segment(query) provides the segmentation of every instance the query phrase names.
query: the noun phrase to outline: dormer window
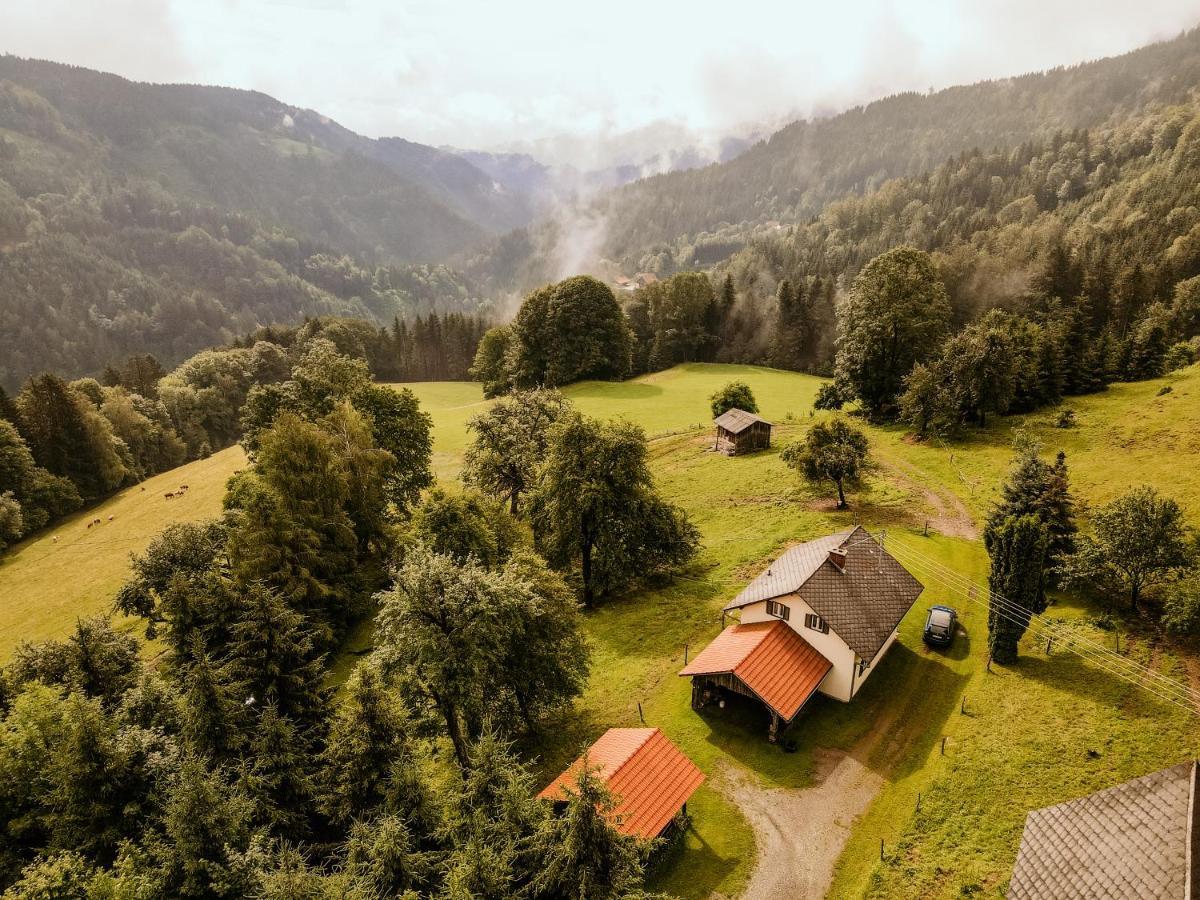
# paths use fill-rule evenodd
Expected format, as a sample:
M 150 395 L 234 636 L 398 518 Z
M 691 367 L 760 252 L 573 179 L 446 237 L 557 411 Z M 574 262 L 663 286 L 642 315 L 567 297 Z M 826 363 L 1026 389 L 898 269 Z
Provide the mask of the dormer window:
M 826 635 L 829 631 L 829 627 L 826 621 L 821 617 L 815 614 L 805 614 L 805 626 L 810 629 L 818 631 Z
M 770 615 L 788 622 L 790 615 L 790 608 L 786 605 L 769 599 L 766 604 L 766 612 Z

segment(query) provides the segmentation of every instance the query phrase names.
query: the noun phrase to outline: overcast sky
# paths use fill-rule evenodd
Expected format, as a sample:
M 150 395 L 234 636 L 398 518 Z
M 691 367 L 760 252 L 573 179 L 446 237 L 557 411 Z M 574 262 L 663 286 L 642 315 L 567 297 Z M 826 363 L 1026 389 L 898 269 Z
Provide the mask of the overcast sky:
M 428 143 L 492 149 L 526 146 L 564 158 L 625 133 L 712 136 L 843 107 L 899 90 L 935 87 L 1028 71 L 1122 52 L 1200 23 L 1200 7 L 1192 0 L 911 0 L 727 0 L 721 3 L 667 0 L 469 0 L 0 0 L 0 52 L 60 60 L 143 80 L 199 82 L 258 89 L 289 103 L 316 109 L 369 136 L 397 135 Z

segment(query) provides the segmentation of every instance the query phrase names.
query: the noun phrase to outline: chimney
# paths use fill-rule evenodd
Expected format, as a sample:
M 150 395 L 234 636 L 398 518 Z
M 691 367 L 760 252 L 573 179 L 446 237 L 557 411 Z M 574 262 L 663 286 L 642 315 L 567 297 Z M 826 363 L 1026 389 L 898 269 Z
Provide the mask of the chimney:
M 847 553 L 845 549 L 839 547 L 830 549 L 828 553 L 828 560 L 837 568 L 839 572 L 844 572 L 846 563 Z

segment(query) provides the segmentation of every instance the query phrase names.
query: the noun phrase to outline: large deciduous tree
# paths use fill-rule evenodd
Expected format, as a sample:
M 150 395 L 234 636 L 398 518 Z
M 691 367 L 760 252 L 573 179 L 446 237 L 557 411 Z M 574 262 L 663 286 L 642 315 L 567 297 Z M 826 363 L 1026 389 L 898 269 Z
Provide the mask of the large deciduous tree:
M 1173 499 L 1162 497 L 1154 487 L 1144 486 L 1134 489 L 1097 510 L 1092 516 L 1093 535 L 1079 538 L 1077 551 L 1067 563 L 1067 573 L 1075 582 L 1084 582 L 1101 591 L 1126 593 L 1134 610 L 1148 590 L 1171 580 L 1195 565 L 1196 549 L 1185 525 L 1181 508 Z
M 499 571 L 488 571 L 471 558 L 464 563 L 420 547 L 410 552 L 391 589 L 382 595 L 378 620 L 377 654 L 386 672 L 394 677 L 410 708 L 442 722 L 460 763 L 466 767 L 468 742 L 482 733 L 486 720 L 508 732 L 580 693 L 588 660 L 579 630 L 578 613 L 558 580 L 523 554 Z
M 589 276 L 576 276 L 533 292 L 527 296 L 512 326 L 514 335 L 514 380 L 521 387 L 557 386 L 588 378 L 617 379 L 630 371 L 632 336 L 616 298 L 605 284 Z
M 584 607 L 615 593 L 644 576 L 668 572 L 682 566 L 696 554 L 699 534 L 683 512 L 660 498 L 647 465 L 645 432 L 629 422 L 608 423 L 573 414 L 554 428 L 541 481 L 531 500 L 531 518 L 537 547 L 555 568 L 578 575 Z
M 536 485 L 538 473 L 548 451 L 551 427 L 565 417 L 572 408 L 570 402 L 555 390 L 539 389 L 521 392 L 499 400 L 486 412 L 472 418 L 467 425 L 473 436 L 464 456 L 464 480 L 486 494 L 507 500 L 511 514 L 519 513 L 521 498 Z
M 788 445 L 781 453 L 784 462 L 812 482 L 831 481 L 837 488 L 839 509 L 846 508 L 845 486 L 856 482 L 868 460 L 869 446 L 865 433 L 849 424 L 845 419 L 838 417 L 825 422 L 818 422 L 810 428 L 803 440 Z
M 897 412 L 896 402 L 903 386 L 903 380 L 915 364 L 931 357 L 941 345 L 950 321 L 951 311 L 947 295 L 928 254 L 910 247 L 899 247 L 876 257 L 856 277 L 849 296 L 838 308 L 837 375 L 869 414 L 876 417 L 890 417 Z
M 710 410 L 715 419 L 728 410 L 735 408 L 752 413 L 758 413 L 758 405 L 750 388 L 746 383 L 739 381 L 734 381 L 723 386 L 710 397 Z

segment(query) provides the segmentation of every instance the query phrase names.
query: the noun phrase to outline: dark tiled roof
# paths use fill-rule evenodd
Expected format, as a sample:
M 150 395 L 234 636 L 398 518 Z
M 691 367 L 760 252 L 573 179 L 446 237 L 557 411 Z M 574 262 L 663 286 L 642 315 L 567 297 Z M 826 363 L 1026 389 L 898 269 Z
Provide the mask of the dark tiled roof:
M 735 676 L 787 723 L 793 719 L 832 668 L 832 663 L 780 619 L 773 621 L 732 625 L 723 631 L 678 674 L 685 676 L 728 673 Z
M 713 420 L 715 425 L 731 433 L 737 434 L 743 431 L 755 423 L 762 423 L 769 426 L 771 423 L 754 414 L 736 408 L 732 408 Z
M 606 784 L 614 799 L 614 828 L 623 833 L 645 839 L 655 838 L 662 832 L 705 779 L 703 774 L 658 728 L 611 728 L 592 745 L 585 756 L 577 760 L 538 795 L 546 799 L 562 799 L 573 790 L 585 761 Z
M 923 585 L 861 528 L 859 526 L 789 548 L 724 609 L 730 610 L 789 594 L 798 594 L 861 659 L 872 660 L 922 592 Z M 846 552 L 845 569 L 840 570 L 828 560 L 829 550 L 842 547 Z
M 724 607 L 726 611 L 742 608 L 750 604 L 796 592 L 827 559 L 829 550 L 842 546 L 856 529 L 850 528 L 833 534 L 790 547 Z
M 1196 763 L 1184 763 L 1072 801 L 1030 812 L 1026 820 L 1020 850 L 1008 893 L 1009 900 L 1070 900 L 1074 898 L 1104 898 L 1110 900 L 1184 900 L 1188 897 L 1190 846 L 1195 840 L 1195 823 L 1190 819 L 1196 780 Z

